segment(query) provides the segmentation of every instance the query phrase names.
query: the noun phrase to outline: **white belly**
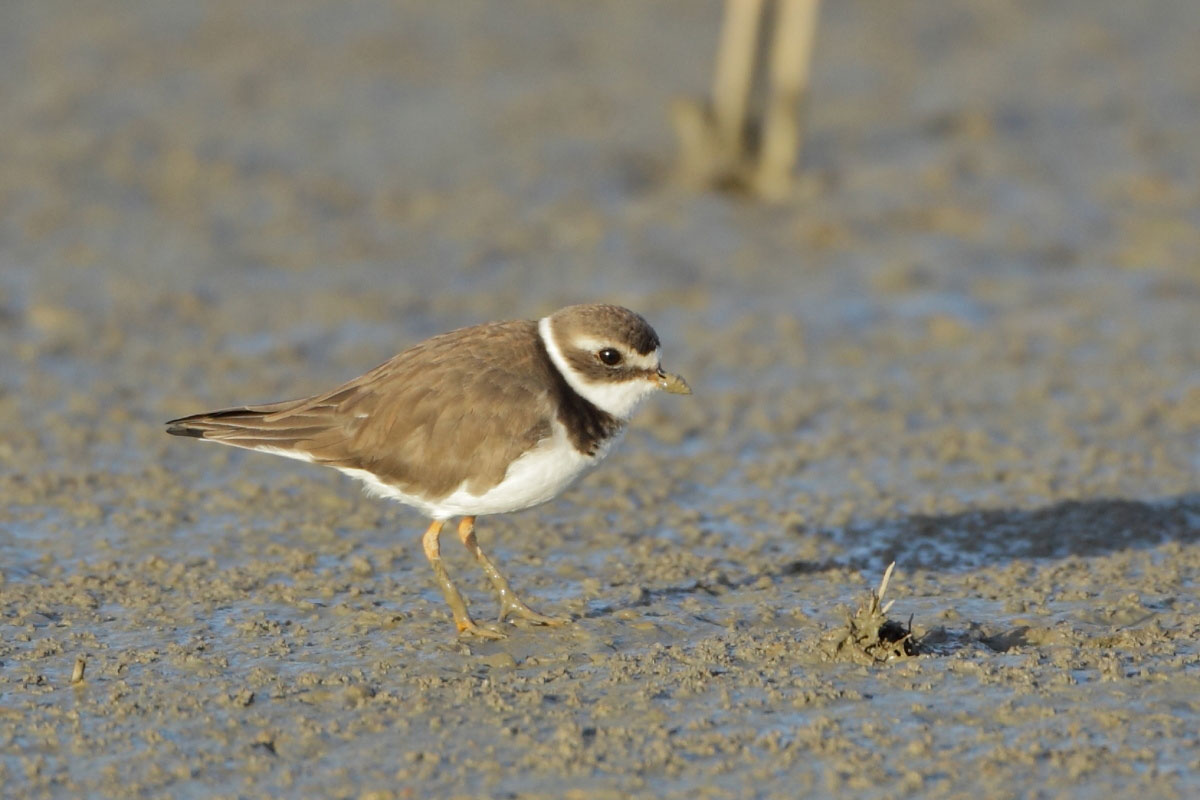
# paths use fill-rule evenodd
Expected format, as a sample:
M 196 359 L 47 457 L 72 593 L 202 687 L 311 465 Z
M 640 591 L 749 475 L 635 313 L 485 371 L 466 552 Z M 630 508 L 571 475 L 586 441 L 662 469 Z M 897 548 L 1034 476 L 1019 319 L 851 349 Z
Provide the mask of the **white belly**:
M 509 512 L 531 507 L 547 501 L 560 493 L 593 468 L 604 458 L 620 438 L 620 433 L 608 441 L 592 456 L 581 453 L 572 445 L 562 425 L 555 421 L 554 434 L 520 457 L 510 465 L 502 481 L 482 494 L 473 494 L 463 485 L 442 499 L 431 501 L 384 484 L 366 471 L 350 468 L 340 469 L 343 473 L 362 480 L 370 493 L 397 500 L 411 506 L 436 520 L 459 516 L 474 516 Z

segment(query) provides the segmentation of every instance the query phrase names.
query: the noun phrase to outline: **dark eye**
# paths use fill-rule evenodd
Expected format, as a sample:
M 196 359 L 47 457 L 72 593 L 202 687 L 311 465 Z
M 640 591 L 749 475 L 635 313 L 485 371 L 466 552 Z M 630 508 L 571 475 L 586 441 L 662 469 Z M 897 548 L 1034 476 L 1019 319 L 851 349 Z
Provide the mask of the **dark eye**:
M 596 354 L 600 361 L 607 366 L 614 366 L 622 362 L 622 356 L 620 352 L 613 348 L 605 348 L 598 351 Z

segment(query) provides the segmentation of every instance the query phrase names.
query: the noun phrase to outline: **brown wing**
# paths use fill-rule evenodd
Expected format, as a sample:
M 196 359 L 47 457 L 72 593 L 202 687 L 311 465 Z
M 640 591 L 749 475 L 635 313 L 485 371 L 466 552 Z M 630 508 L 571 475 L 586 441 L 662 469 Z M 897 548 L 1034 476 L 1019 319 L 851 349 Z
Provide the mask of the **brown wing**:
M 550 401 L 551 369 L 533 321 L 513 321 L 466 328 L 435 337 L 403 352 L 364 375 L 326 393 L 296 401 L 223 410 L 172 421 L 167 432 L 215 440 L 233 446 L 295 454 L 329 466 L 367 470 L 388 484 L 438 499 L 466 482 L 470 490 L 479 494 L 502 480 L 509 463 L 550 433 L 553 408 Z

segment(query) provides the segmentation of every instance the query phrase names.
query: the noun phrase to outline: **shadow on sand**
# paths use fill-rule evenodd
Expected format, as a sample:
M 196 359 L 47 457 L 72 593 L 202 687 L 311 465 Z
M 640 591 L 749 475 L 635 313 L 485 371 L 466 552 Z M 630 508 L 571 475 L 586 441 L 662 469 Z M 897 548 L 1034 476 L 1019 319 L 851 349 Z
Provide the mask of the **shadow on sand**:
M 1171 541 L 1187 545 L 1200 539 L 1200 493 L 1144 501 L 1109 499 L 1061 502 L 1039 509 L 980 510 L 940 516 L 918 515 L 851 526 L 824 533 L 843 545 L 844 554 L 822 561 L 781 559 L 777 566 L 731 575 L 725 573 L 679 585 L 654 588 L 645 587 L 626 601 L 590 609 L 585 618 L 605 617 L 625 609 L 643 607 L 689 595 L 716 596 L 747 589 L 766 580 L 779 585 L 794 577 L 843 570 L 860 570 L 869 575 L 868 584 L 893 561 L 903 569 L 954 572 L 1021 561 L 1046 561 L 1075 557 L 1091 557 L 1135 549 L 1148 549 Z M 965 620 L 953 629 L 938 627 L 926 630 L 913 641 L 915 653 L 944 654 L 966 647 L 981 647 L 996 653 L 1037 644 L 1027 625 L 1007 627 Z M 886 607 L 879 620 L 886 624 Z

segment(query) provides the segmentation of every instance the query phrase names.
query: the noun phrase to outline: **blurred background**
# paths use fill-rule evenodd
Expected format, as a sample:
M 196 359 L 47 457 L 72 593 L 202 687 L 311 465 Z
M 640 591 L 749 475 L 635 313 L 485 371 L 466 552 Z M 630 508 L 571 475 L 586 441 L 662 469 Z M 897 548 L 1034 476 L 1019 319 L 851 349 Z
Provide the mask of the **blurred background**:
M 689 378 L 696 396 L 650 403 L 615 460 L 546 508 L 488 521 L 481 534 L 540 605 L 585 617 L 634 661 L 698 646 L 692 614 L 710 613 L 732 639 L 822 626 L 893 558 L 909 610 L 950 628 L 960 658 L 991 662 L 972 630 L 1065 629 L 1081 686 L 1118 661 L 1161 658 L 1137 670 L 1194 677 L 1138 713 L 1195 722 L 1194 679 L 1200 524 L 1200 7 L 1190 0 L 1021 2 L 919 0 L 823 3 L 815 39 L 802 149 L 789 187 L 770 200 L 686 180 L 673 110 L 708 97 L 723 17 L 719 0 L 564 2 L 201 2 L 5 0 L 0 10 L 0 587 L 8 626 L 2 696 L 19 717 L 38 707 L 36 678 L 62 684 L 80 647 L 93 653 L 92 682 L 128 680 L 156 697 L 215 653 L 207 691 L 240 697 L 224 676 L 265 668 L 252 723 L 222 704 L 230 739 L 209 740 L 188 711 L 153 721 L 207 754 L 172 778 L 148 765 L 189 763 L 119 726 L 108 731 L 130 757 L 110 777 L 145 791 L 192 787 L 218 761 L 233 787 L 251 743 L 311 764 L 304 778 L 267 766 L 255 789 L 331 791 L 344 764 L 361 764 L 362 791 L 378 752 L 419 752 L 412 740 L 324 735 L 325 749 L 287 748 L 290 700 L 263 705 L 268 689 L 307 679 L 257 652 L 255 639 L 223 639 L 223 618 L 301 619 L 321 636 L 307 657 L 411 706 L 428 685 L 397 688 L 381 666 L 396 658 L 416 676 L 456 676 L 461 652 L 445 640 L 439 600 L 414 543 L 422 525 L 416 514 L 363 497 L 348 480 L 296 464 L 168 439 L 162 420 L 210 408 L 306 395 L 357 375 L 425 336 L 485 320 L 540 316 L 570 302 L 613 301 L 643 312 L 664 339 L 664 364 Z M 550 791 L 564 774 L 589 776 L 584 785 L 694 796 L 698 785 L 610 741 L 610 767 L 568 768 L 559 756 L 558 722 L 496 756 L 502 766 L 541 753 L 520 779 L 416 759 L 400 770 L 443 791 Z M 1148 753 L 1139 729 L 1095 744 L 1109 753 L 1142 752 L 1142 771 L 1115 778 L 1099 758 L 1077 784 L 1188 790 L 1186 736 Z M 23 789 L 104 789 L 81 744 L 73 761 L 43 742 L 9 738 L 39 769 L 2 761 Z M 845 787 L 834 763 L 797 757 L 790 775 L 765 770 L 771 748 L 720 774 L 787 793 L 801 772 L 816 786 Z M 739 717 L 714 699 L 746 687 L 706 685 L 692 702 L 739 730 L 765 725 L 745 696 Z M 1115 654 L 1087 637 L 1153 619 L 1157 634 Z M 1053 759 L 970 777 L 994 787 L 1056 775 Z M 1021 729 L 1049 753 L 1079 746 L 1064 725 Z M 1109 686 L 1057 697 L 1064 709 L 1127 702 Z M 931 754 L 912 753 L 917 793 L 947 769 Z M 390 619 L 372 646 L 358 644 L 368 611 Z M 439 736 L 488 730 L 467 708 Z M 700 742 L 672 740 L 689 765 L 709 765 Z M 646 630 L 612 618 L 613 608 L 652 616 Z M 309 620 L 311 598 L 352 615 Z M 880 732 L 854 716 L 842 723 L 866 742 Z M 864 694 L 861 674 L 820 678 Z M 866 759 L 870 786 L 894 768 Z M 302 712 L 342 719 L 311 697 Z M 541 646 L 607 654 L 598 643 Z M 123 655 L 156 647 L 163 663 Z

